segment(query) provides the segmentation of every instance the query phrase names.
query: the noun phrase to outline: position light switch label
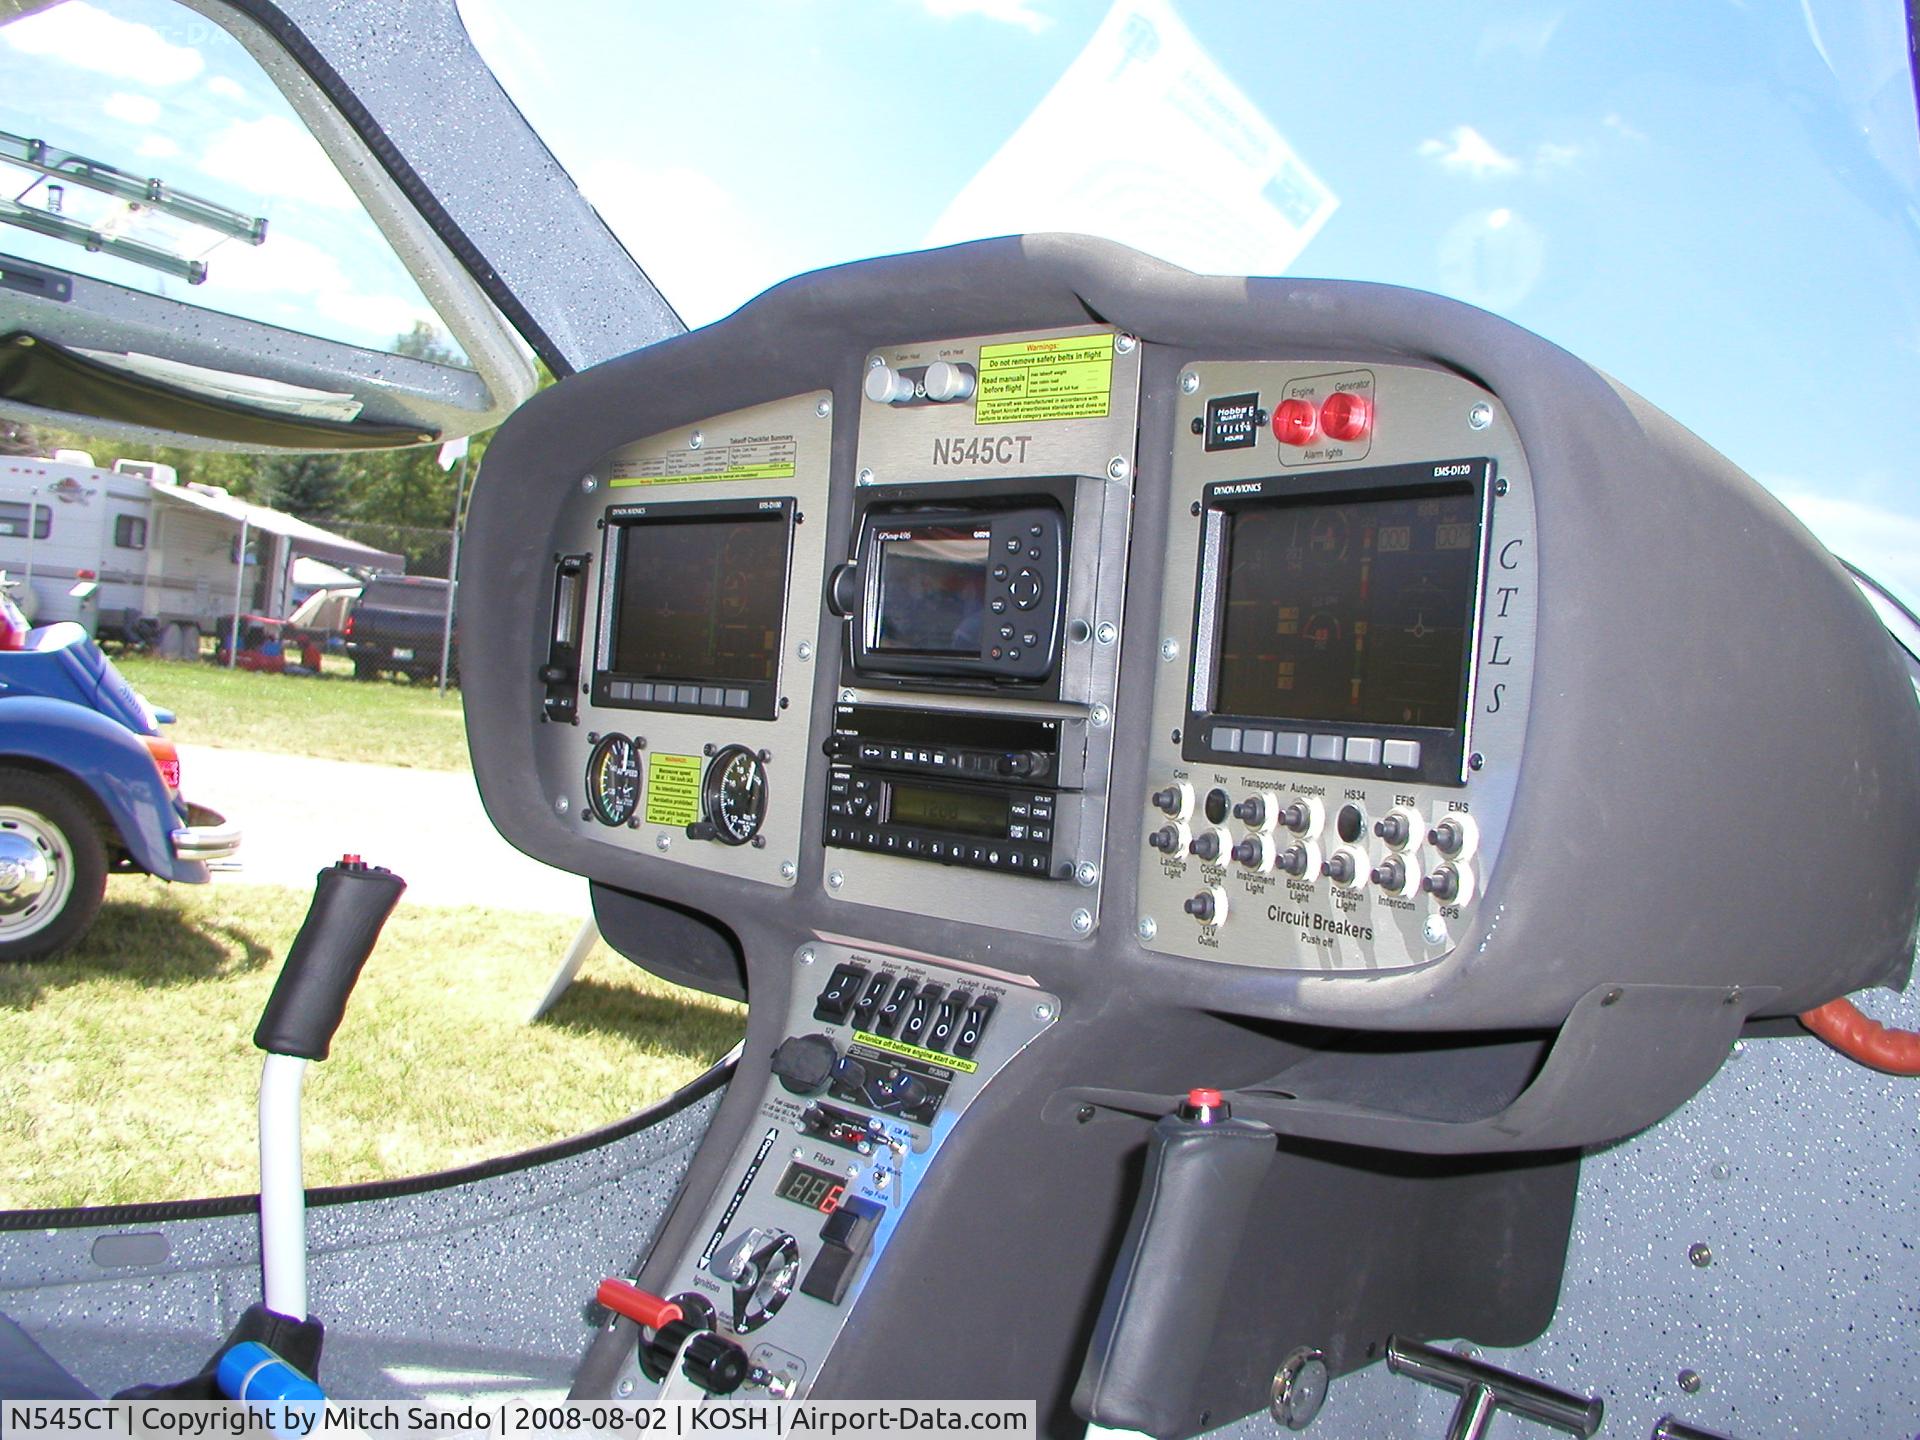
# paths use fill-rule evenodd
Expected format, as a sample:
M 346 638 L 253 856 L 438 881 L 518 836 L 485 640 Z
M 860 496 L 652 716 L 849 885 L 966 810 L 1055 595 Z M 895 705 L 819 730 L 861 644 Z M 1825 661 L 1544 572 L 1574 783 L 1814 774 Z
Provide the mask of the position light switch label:
M 648 756 L 646 822 L 650 824 L 683 827 L 699 821 L 700 783 L 703 762 L 700 756 L 653 752 Z
M 1114 335 L 1037 339 L 980 347 L 976 423 L 987 424 L 1106 417 L 1110 407 L 1114 345 Z

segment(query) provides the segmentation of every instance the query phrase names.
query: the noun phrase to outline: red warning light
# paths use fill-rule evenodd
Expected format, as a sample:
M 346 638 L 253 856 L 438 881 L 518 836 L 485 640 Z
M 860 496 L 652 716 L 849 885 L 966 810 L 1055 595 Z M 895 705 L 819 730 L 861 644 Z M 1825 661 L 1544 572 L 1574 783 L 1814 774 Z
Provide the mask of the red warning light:
M 1280 401 L 1274 408 L 1271 424 L 1272 431 L 1279 443 L 1303 448 L 1312 443 L 1316 436 L 1317 420 L 1315 408 L 1311 401 L 1299 398 L 1290 398 Z
M 1338 392 L 1328 397 L 1320 409 L 1319 419 L 1320 427 L 1329 438 L 1344 442 L 1359 441 L 1369 433 L 1374 415 L 1371 400 L 1364 395 L 1351 392 Z

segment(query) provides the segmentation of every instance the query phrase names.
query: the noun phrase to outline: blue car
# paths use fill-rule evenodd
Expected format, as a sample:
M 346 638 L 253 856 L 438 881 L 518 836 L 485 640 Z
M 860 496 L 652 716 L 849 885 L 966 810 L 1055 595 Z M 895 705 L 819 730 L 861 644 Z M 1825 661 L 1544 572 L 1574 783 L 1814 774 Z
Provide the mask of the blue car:
M 160 732 L 161 716 L 128 684 L 81 626 L 67 621 L 31 630 L 5 590 L 0 587 L 0 963 L 43 959 L 82 935 L 98 913 L 109 873 L 150 873 L 169 880 L 206 884 L 210 863 L 235 854 L 241 834 L 220 815 L 181 797 L 178 751 Z

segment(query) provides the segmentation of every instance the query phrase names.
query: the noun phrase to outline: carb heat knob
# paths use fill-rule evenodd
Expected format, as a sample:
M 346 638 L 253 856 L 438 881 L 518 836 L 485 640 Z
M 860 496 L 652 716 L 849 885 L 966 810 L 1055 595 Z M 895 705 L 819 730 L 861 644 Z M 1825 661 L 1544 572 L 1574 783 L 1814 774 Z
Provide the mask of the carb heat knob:
M 831 1037 L 820 1032 L 808 1035 L 787 1037 L 776 1049 L 772 1058 L 772 1071 L 786 1090 L 797 1095 L 814 1095 L 825 1089 L 840 1055 Z

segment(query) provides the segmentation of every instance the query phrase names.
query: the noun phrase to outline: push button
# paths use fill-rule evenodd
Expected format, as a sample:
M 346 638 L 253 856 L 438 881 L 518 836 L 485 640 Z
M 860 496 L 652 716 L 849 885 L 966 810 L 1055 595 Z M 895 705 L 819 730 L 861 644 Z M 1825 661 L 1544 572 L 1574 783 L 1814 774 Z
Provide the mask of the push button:
M 892 1037 L 900 1027 L 917 989 L 916 983 L 911 977 L 900 980 L 876 1017 L 874 1033 L 884 1037 Z
M 816 999 L 813 1018 L 828 1023 L 840 1023 L 845 1021 L 855 1005 L 860 984 L 867 978 L 868 973 L 864 968 L 850 964 L 843 964 L 835 967 L 825 987 Z
M 951 1046 L 951 1054 L 958 1058 L 971 1059 L 976 1053 L 987 1025 L 997 1006 L 997 1002 L 993 996 L 982 995 L 973 1000 L 966 1008 Z

